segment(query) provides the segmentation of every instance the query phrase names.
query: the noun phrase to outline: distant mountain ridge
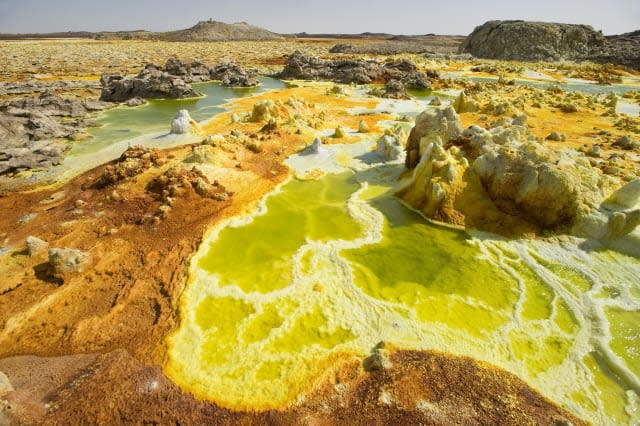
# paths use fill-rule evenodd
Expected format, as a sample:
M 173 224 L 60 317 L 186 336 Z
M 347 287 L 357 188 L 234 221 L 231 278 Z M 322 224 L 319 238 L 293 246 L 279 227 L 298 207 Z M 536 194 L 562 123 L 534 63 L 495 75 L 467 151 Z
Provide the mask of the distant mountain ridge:
M 14 39 L 45 38 L 82 38 L 105 39 L 144 40 L 183 41 L 189 42 L 196 41 L 256 41 L 277 40 L 283 38 L 284 36 L 244 22 L 229 24 L 210 20 L 208 21 L 201 21 L 192 27 L 187 29 L 167 32 L 153 32 L 140 30 L 132 31 L 96 32 L 81 31 L 69 32 L 18 34 L 0 34 L 0 39 L 10 40 Z

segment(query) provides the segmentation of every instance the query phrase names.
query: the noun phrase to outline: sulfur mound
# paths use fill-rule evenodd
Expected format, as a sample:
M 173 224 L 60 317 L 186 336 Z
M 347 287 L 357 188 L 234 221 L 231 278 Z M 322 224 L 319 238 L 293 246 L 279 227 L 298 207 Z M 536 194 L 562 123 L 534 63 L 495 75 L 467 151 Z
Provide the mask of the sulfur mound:
M 196 125 L 195 121 L 191 118 L 187 110 L 182 109 L 177 112 L 171 124 L 171 134 L 185 134 L 190 133 L 192 125 Z
M 637 181 L 632 182 L 611 196 L 609 204 L 622 199 L 617 210 L 601 208 L 601 204 L 614 188 L 612 181 L 591 166 L 583 154 L 571 149 L 553 150 L 546 147 L 530 135 L 523 119 L 504 119 L 488 130 L 474 125 L 462 131 L 460 121 L 452 106 L 442 109 L 428 110 L 419 115 L 408 139 L 406 165 L 412 173 L 399 192 L 400 197 L 429 217 L 446 222 L 508 235 L 548 231 L 570 233 L 600 240 L 615 239 L 630 233 L 638 223 L 638 214 L 630 204 L 637 202 Z

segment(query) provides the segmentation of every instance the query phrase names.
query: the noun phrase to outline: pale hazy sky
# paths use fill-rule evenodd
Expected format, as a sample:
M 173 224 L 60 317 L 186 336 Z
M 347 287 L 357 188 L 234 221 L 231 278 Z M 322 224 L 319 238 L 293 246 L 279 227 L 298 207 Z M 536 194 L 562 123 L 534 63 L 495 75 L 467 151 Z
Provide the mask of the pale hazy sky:
M 0 33 L 20 33 L 89 30 L 100 31 L 145 29 L 159 31 L 187 28 L 201 20 L 211 19 L 227 22 L 245 21 L 281 33 L 307 32 L 312 33 L 340 33 L 385 32 L 397 34 L 468 34 L 474 27 L 492 19 L 519 19 L 588 24 L 607 34 L 616 34 L 640 29 L 640 0 L 529 0 L 525 2 L 516 0 L 483 1 L 471 0 L 383 0 L 239 0 L 235 1 L 205 0 L 0 0 Z

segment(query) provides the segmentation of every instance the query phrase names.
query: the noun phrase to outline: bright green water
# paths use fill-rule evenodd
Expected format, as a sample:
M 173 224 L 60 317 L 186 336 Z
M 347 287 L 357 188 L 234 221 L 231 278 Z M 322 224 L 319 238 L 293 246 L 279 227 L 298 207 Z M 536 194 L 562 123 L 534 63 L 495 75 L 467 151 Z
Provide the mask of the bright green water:
M 403 347 L 446 351 L 486 360 L 514 372 L 552 399 L 597 424 L 624 424 L 638 420 L 637 404 L 639 308 L 640 261 L 610 252 L 584 252 L 576 244 L 470 238 L 466 233 L 429 223 L 388 194 L 397 172 L 384 166 L 366 172 L 329 175 L 317 181 L 292 181 L 265 201 L 266 212 L 249 223 L 236 222 L 215 232 L 202 247 L 192 264 L 192 280 L 183 297 L 183 323 L 171 340 L 167 373 L 184 387 L 224 405 L 243 408 L 277 406 L 295 400 L 311 380 L 320 375 L 331 354 L 348 351 L 366 355 L 381 339 Z M 353 195 L 364 181 L 369 186 Z
M 183 109 L 188 110 L 192 118 L 198 122 L 212 117 L 218 113 L 224 111 L 220 106 L 231 99 L 249 96 L 269 90 L 282 88 L 286 85 L 281 81 L 265 77 L 260 77 L 260 86 L 253 88 L 232 88 L 224 87 L 217 83 L 201 83 L 192 85 L 195 90 L 205 95 L 205 97 L 194 99 L 175 100 L 171 99 L 157 100 L 151 100 L 145 105 L 133 108 L 125 107 L 119 107 L 105 112 L 96 120 L 103 126 L 98 128 L 90 129 L 92 139 L 74 144 L 70 155 L 77 156 L 98 151 L 114 143 L 135 138 L 143 135 L 169 131 L 172 120 L 178 110 Z
M 319 241 L 327 241 L 340 238 L 355 239 L 361 232 L 359 224 L 350 217 L 345 206 L 345 200 L 358 189 L 357 183 L 344 184 L 341 177 L 333 175 L 326 178 L 328 182 L 314 181 L 306 182 L 295 180 L 286 186 L 286 197 L 275 196 L 269 199 L 267 208 L 270 214 L 255 218 L 251 224 L 237 228 L 227 228 L 221 231 L 216 244 L 212 246 L 209 254 L 201 259 L 198 266 L 208 272 L 218 274 L 226 279 L 221 285 L 235 284 L 245 292 L 257 291 L 264 294 L 287 286 L 293 281 L 291 259 L 307 238 Z M 287 230 L 283 232 L 283 223 L 287 226 Z M 306 200 L 300 204 L 297 200 Z

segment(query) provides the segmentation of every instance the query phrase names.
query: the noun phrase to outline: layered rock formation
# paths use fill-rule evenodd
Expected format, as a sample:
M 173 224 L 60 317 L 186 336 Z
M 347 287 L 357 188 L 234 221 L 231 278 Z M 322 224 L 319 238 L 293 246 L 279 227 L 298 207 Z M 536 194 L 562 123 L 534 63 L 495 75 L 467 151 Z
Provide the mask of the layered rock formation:
M 429 217 L 446 222 L 508 235 L 534 233 L 549 231 L 570 233 L 606 242 L 629 234 L 640 222 L 640 211 L 635 211 L 640 185 L 635 181 L 612 198 L 624 200 L 621 207 L 607 209 L 603 202 L 615 187 L 612 181 L 590 165 L 584 154 L 572 149 L 556 150 L 546 147 L 530 135 L 523 119 L 505 119 L 489 129 L 472 126 L 463 131 L 459 117 L 451 106 L 443 109 L 430 109 L 419 115 L 408 139 L 406 165 L 412 173 L 399 193 L 402 198 Z
M 318 58 L 306 56 L 298 51 L 290 55 L 282 72 L 278 74 L 278 78 L 287 79 L 314 80 L 331 81 L 346 84 L 354 83 L 358 84 L 383 83 L 395 80 L 408 88 L 420 90 L 430 88 L 431 83 L 427 74 L 420 72 L 414 64 L 408 61 L 390 62 L 383 64 L 374 61 L 354 60 L 325 61 Z
M 488 21 L 474 30 L 460 46 L 459 53 L 468 52 L 477 57 L 492 59 L 533 61 L 586 60 L 624 65 L 640 69 L 640 38 L 637 32 L 620 36 L 606 37 L 600 32 L 594 30 L 591 26 L 585 25 L 519 21 Z
M 5 96 L 5 95 L 19 97 L 28 95 L 41 94 L 47 92 L 54 94 L 61 92 L 70 92 L 88 90 L 92 91 L 101 89 L 98 81 L 88 80 L 66 80 L 40 81 L 31 79 L 26 81 L 16 82 L 12 81 L 8 82 L 0 82 L 0 95 Z
M 0 107 L 0 175 L 28 169 L 46 169 L 61 162 L 65 151 L 70 147 L 59 139 L 66 138 L 76 139 L 83 137 L 83 130 L 92 123 L 84 119 L 87 114 L 105 109 L 107 105 L 99 102 L 71 100 L 52 95 L 48 93 L 44 93 L 37 97 L 33 97 L 14 100 Z

